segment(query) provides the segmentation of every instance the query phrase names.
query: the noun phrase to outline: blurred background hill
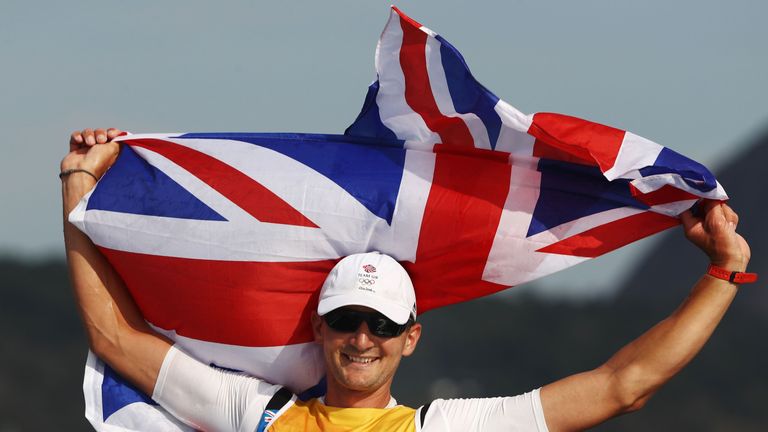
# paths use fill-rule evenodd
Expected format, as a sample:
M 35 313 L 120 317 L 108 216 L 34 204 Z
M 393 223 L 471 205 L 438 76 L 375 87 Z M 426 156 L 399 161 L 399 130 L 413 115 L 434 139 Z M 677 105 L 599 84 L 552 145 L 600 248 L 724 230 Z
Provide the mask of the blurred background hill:
M 577 302 L 532 295 L 498 295 L 424 314 L 425 335 L 415 356 L 403 362 L 393 392 L 403 404 L 418 405 L 437 397 L 468 397 L 518 394 L 573 373 L 598 366 L 619 348 L 674 310 L 706 266 L 705 256 L 688 245 L 679 230 L 671 230 L 635 266 L 625 285 L 613 296 Z M 755 285 L 742 287 L 735 303 L 708 345 L 690 365 L 651 400 L 643 411 L 614 420 L 596 429 L 602 431 L 688 430 L 705 431 L 764 431 L 768 422 L 768 371 L 768 293 L 764 287 L 768 264 L 764 252 L 768 246 L 768 232 L 760 224 L 767 204 L 752 192 L 756 180 L 764 191 L 768 185 L 757 176 L 768 163 L 768 129 L 746 151 L 724 166 L 719 175 L 741 216 L 740 229 L 750 241 L 753 253 L 750 269 L 760 273 L 764 280 Z M 81 383 L 87 347 L 69 288 L 65 264 L 59 259 L 26 262 L 7 258 L 0 260 L 0 281 L 3 295 L 0 314 L 0 432 L 52 430 L 86 430 Z

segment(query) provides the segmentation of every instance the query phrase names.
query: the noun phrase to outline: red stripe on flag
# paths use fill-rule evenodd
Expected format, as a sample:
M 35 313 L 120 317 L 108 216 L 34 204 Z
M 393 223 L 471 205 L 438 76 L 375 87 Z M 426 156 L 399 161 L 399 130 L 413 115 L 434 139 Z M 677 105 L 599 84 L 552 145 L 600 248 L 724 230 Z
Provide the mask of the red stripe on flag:
M 534 146 L 534 156 L 562 160 L 599 166 L 603 173 L 613 167 L 624 138 L 625 131 L 574 117 L 552 113 L 536 113 L 529 128 L 528 133 L 536 138 Z
M 176 331 L 178 335 L 205 341 L 234 345 L 261 347 L 305 343 L 314 340 L 309 318 L 317 303 L 317 296 L 324 280 L 337 261 L 333 260 L 306 262 L 236 262 L 192 259 L 156 256 L 100 248 L 126 284 L 146 320 L 163 329 Z
M 639 201 L 649 206 L 652 206 L 687 200 L 699 199 L 699 197 L 691 193 L 674 187 L 670 185 L 665 185 L 655 191 L 644 193 L 640 191 L 630 183 L 630 190 L 633 197 Z
M 390 7 L 399 15 L 401 19 L 405 20 L 409 23 L 416 28 L 421 28 L 423 25 L 410 17 L 403 13 L 400 9 L 393 5 L 393 6 Z
M 453 145 L 474 146 L 474 140 L 467 126 L 461 118 L 444 116 L 440 111 L 431 90 L 427 67 L 425 50 L 428 35 L 419 29 L 419 24 L 399 12 L 403 38 L 400 51 L 400 61 L 405 81 L 405 99 L 409 106 L 424 119 L 427 126 L 439 135 L 443 144 Z
M 460 302 L 497 292 L 508 287 L 499 284 L 483 281 L 482 277 L 509 190 L 511 167 L 505 160 L 497 162 L 484 158 L 441 152 L 436 155 L 435 171 L 422 222 L 415 263 L 403 263 L 417 288 L 417 302 L 420 313 L 437 307 Z
M 539 158 L 555 160 L 584 165 L 596 166 L 596 162 L 587 156 L 581 153 L 577 154 L 572 154 L 558 148 L 552 146 L 537 138 L 534 143 L 533 150 L 533 156 Z
M 247 175 L 227 164 L 202 152 L 168 141 L 157 139 L 136 139 L 123 142 L 131 146 L 143 147 L 163 155 L 194 175 L 230 200 L 258 220 L 262 222 L 318 228 L 315 224 L 294 208 L 271 191 Z
M 652 212 L 644 212 L 630 216 L 593 228 L 537 250 L 537 252 L 558 254 L 594 258 L 656 233 L 680 224 L 680 219 Z

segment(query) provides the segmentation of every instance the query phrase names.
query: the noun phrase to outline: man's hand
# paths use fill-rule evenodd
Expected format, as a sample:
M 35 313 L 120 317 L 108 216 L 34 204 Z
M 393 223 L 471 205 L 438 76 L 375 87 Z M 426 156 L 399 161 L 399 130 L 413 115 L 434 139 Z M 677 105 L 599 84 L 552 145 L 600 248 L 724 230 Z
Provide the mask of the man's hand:
M 690 210 L 680 215 L 685 231 L 686 237 L 708 255 L 713 265 L 732 271 L 745 271 L 751 255 L 750 249 L 744 238 L 736 232 L 738 221 L 738 215 L 724 202 L 707 200 L 702 203 L 702 217 L 695 217 Z
M 83 169 L 92 173 L 99 179 L 114 162 L 119 152 L 119 144 L 111 140 L 123 134 L 121 130 L 113 128 L 93 130 L 89 128 L 81 131 L 76 131 L 71 134 L 69 145 L 69 153 L 62 159 L 60 167 L 62 172 L 68 169 Z

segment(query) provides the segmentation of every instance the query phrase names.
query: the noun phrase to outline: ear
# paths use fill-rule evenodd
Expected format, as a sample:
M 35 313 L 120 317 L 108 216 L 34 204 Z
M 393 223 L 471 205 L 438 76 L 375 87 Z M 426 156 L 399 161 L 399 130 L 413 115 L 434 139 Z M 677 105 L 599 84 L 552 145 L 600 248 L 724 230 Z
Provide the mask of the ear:
M 410 356 L 414 352 L 420 338 L 422 330 L 422 325 L 419 323 L 414 323 L 405 333 L 406 337 L 403 352 L 403 356 Z
M 311 321 L 314 337 L 315 343 L 322 344 L 322 326 L 323 322 L 322 318 L 318 315 L 316 311 L 312 311 L 311 316 Z

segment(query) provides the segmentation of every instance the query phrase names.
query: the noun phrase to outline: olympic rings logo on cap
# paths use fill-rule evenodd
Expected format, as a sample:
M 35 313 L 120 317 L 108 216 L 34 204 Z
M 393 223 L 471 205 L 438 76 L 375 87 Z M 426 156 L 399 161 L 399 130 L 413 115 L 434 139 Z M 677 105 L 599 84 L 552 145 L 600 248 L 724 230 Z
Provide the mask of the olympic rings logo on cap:
M 371 285 L 375 284 L 376 281 L 372 279 L 359 278 L 358 280 L 360 284 L 367 285 Z

